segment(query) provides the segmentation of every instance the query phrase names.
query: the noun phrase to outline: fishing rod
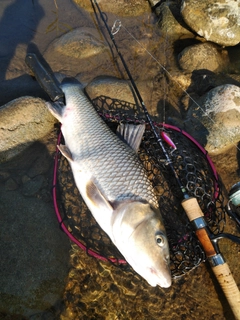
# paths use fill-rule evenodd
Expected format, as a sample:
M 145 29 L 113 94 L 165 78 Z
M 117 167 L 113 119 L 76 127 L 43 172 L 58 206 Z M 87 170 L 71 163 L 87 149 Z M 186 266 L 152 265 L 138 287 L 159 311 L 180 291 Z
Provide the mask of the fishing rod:
M 92 5 L 96 13 L 95 7 L 96 7 L 104 24 L 114 46 L 126 72 L 136 95 L 142 107 L 144 113 L 149 124 L 166 159 L 166 162 L 171 170 L 179 186 L 183 196 L 182 205 L 183 208 L 194 228 L 196 235 L 200 242 L 205 252 L 212 269 L 222 289 L 237 320 L 240 320 L 240 293 L 229 267 L 224 258 L 220 252 L 217 242 L 221 237 L 215 236 L 212 234 L 205 220 L 204 215 L 200 207 L 196 198 L 189 195 L 174 167 L 166 149 L 164 146 L 162 138 L 158 133 L 145 105 L 140 93 L 121 53 L 115 41 L 114 35 L 107 23 L 105 16 L 101 10 L 96 0 L 91 0 Z M 169 137 L 163 134 L 162 136 L 165 142 L 174 147 L 174 144 Z

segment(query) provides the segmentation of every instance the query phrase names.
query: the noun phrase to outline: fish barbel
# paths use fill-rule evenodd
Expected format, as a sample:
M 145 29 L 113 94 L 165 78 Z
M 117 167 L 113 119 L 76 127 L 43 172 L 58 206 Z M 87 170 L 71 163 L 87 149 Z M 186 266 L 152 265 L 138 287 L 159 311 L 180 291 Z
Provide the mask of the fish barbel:
M 81 85 L 69 81 L 61 84 L 67 104 L 63 107 L 56 103 L 47 103 L 48 109 L 62 124 L 61 128 L 66 145 L 57 146 L 70 163 L 76 184 L 87 206 L 100 226 L 108 235 L 129 264 L 139 274 L 152 286 L 158 285 L 166 288 L 171 285 L 171 274 L 169 266 L 169 250 L 167 238 L 154 190 L 143 166 L 137 155 L 136 150 L 141 142 L 139 142 L 134 146 L 135 150 L 117 136 L 100 117 L 84 93 Z M 141 141 L 143 133 L 142 126 L 131 126 L 137 128 L 132 140 Z M 129 140 L 127 125 L 122 131 L 126 131 L 125 139 Z M 130 132 L 135 131 L 132 127 Z

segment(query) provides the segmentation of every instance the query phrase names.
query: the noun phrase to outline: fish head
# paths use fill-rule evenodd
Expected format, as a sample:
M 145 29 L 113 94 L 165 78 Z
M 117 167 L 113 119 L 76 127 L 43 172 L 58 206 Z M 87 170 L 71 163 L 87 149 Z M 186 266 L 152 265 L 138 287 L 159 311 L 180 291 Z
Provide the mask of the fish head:
M 151 286 L 155 286 L 159 285 L 160 287 L 167 288 L 171 286 L 172 281 L 170 267 L 169 268 L 170 260 L 169 247 L 167 238 L 161 215 L 159 210 L 151 207 L 148 203 L 134 202 L 130 202 L 119 207 L 118 213 L 115 217 L 115 225 L 113 230 L 114 238 L 114 242 L 124 256 L 127 261 L 137 273 L 143 277 Z

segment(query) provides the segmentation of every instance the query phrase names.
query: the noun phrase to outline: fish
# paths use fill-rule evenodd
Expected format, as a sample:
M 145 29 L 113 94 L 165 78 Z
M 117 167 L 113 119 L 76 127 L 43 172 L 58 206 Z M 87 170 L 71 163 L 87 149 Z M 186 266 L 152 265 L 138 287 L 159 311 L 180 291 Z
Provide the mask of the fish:
M 140 125 L 120 124 L 116 135 L 107 125 L 98 114 L 93 105 L 84 92 L 82 84 L 66 79 L 60 84 L 65 96 L 65 106 L 55 103 L 46 102 L 47 107 L 52 114 L 61 124 L 61 129 L 65 143 L 58 146 L 60 151 L 69 161 L 76 185 L 83 199 L 100 227 L 104 230 L 132 268 L 153 287 L 158 285 L 163 288 L 171 287 L 172 281 L 171 272 L 169 267 L 170 261 L 169 246 L 165 228 L 154 189 L 148 177 L 145 169 L 137 154 L 145 128 L 144 124 Z

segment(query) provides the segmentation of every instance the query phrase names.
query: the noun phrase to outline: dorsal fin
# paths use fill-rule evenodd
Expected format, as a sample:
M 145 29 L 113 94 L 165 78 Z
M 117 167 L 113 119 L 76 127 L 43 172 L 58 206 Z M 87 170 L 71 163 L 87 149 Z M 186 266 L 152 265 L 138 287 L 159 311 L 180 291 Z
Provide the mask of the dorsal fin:
M 139 124 L 139 125 L 124 123 L 120 123 L 118 126 L 117 130 L 117 134 L 119 137 L 121 139 L 128 144 L 131 148 L 137 152 L 141 143 L 142 139 L 145 129 L 145 124 Z

